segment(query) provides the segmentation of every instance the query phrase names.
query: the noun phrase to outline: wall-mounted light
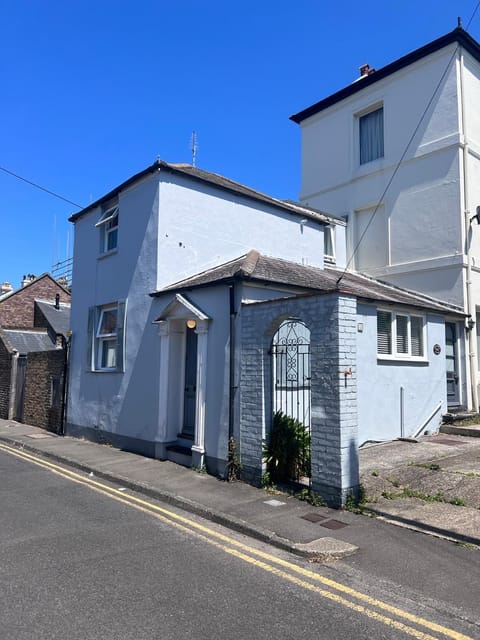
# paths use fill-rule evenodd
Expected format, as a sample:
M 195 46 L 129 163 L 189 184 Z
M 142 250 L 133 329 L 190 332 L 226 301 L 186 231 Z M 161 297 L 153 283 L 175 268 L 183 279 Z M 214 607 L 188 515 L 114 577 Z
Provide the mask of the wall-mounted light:
M 477 224 L 480 224 L 480 206 L 477 206 L 476 209 L 476 214 L 470 218 L 470 223 L 471 223 L 475 220 L 476 220 Z
M 475 324 L 475 320 L 471 317 L 469 317 L 467 321 L 467 327 L 466 327 L 468 331 L 470 331 L 474 328 Z
M 190 329 L 195 329 L 196 325 L 196 320 L 194 319 L 188 319 L 186 323 L 187 327 Z

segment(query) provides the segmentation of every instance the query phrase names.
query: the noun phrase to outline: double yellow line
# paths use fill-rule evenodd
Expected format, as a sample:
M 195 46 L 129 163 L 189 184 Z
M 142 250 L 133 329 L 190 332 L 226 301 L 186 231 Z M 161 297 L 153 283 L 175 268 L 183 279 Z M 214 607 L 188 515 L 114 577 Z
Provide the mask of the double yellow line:
M 419 640 L 438 640 L 439 636 L 432 636 L 432 632 L 453 640 L 473 640 L 471 637 L 393 606 L 328 578 L 324 577 L 313 571 L 245 544 L 231 537 L 158 505 L 122 491 L 84 475 L 73 471 L 16 448 L 0 443 L 0 450 L 6 453 L 43 468 L 72 482 L 83 485 L 116 501 L 134 508 L 184 532 L 196 537 L 228 554 L 342 606 L 359 613 Z

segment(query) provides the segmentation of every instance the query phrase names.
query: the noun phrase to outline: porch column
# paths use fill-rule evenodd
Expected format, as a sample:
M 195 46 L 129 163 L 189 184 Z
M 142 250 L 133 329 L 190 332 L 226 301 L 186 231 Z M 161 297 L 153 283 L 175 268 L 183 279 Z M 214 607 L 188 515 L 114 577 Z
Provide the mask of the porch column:
M 170 322 L 167 320 L 158 322 L 160 341 L 160 350 L 159 395 L 159 416 L 157 433 L 155 445 L 155 457 L 161 459 L 166 459 L 167 424 L 168 410 L 168 391 L 169 371 L 170 349 Z
M 195 430 L 194 444 L 192 446 L 192 463 L 194 467 L 200 468 L 204 465 L 205 443 L 205 415 L 206 381 L 207 348 L 208 328 L 208 320 L 199 320 L 197 324 L 195 331 L 198 337 L 197 348 L 196 398 L 196 407 Z

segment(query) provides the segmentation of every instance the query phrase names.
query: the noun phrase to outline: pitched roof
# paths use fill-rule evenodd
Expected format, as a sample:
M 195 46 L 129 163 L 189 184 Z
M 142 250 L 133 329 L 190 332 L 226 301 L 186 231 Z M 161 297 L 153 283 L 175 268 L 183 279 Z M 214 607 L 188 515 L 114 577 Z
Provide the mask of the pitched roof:
M 70 311 L 71 307 L 70 304 L 60 303 L 58 310 L 56 307 L 54 302 L 35 300 L 35 303 L 41 312 L 54 333 L 66 336 L 66 335 L 70 328 Z
M 370 86 L 382 79 L 411 64 L 451 44 L 456 43 L 466 49 L 476 60 L 480 62 L 480 44 L 475 40 L 461 27 L 457 27 L 453 31 L 413 51 L 369 75 L 364 77 L 307 108 L 291 116 L 290 119 L 296 123 L 300 123 L 311 116 Z
M 219 284 L 232 283 L 235 279 L 272 285 L 281 285 L 311 293 L 325 293 L 336 292 L 352 295 L 363 300 L 406 305 L 417 308 L 461 315 L 465 315 L 461 308 L 413 291 L 397 287 L 361 274 L 345 272 L 330 268 L 323 269 L 311 266 L 303 265 L 277 258 L 269 257 L 260 254 L 253 249 L 248 254 L 168 286 L 150 295 L 159 296 L 167 292 L 179 291 Z
M 269 205 L 292 214 L 311 219 L 326 224 L 333 222 L 337 224 L 345 225 L 345 221 L 337 217 L 289 200 L 282 200 L 265 194 L 215 173 L 209 172 L 187 164 L 174 164 L 159 160 L 153 164 L 130 178 L 99 199 L 77 213 L 70 216 L 69 221 L 74 222 L 93 209 L 107 202 L 116 196 L 122 191 L 133 184 L 141 180 L 148 175 L 163 171 L 186 177 L 195 181 L 212 185 L 228 192 L 243 196 L 251 200 Z
M 32 352 L 51 351 L 56 349 L 56 345 L 51 340 L 46 330 L 28 330 L 2 329 L 0 331 L 0 335 L 4 334 L 12 348 L 16 350 L 20 354 L 26 354 Z
M 45 279 L 49 279 L 69 296 L 71 296 L 71 293 L 48 273 L 47 272 L 35 278 L 23 286 L 0 297 L 0 303 L 14 296 L 23 292 L 29 288 L 37 284 L 40 280 Z

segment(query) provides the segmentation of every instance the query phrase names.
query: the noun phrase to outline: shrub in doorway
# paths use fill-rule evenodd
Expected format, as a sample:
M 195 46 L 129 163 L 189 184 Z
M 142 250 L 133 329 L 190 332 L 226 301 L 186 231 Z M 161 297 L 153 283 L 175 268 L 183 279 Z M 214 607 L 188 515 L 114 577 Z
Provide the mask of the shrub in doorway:
M 263 446 L 263 458 L 272 482 L 298 481 L 301 476 L 310 476 L 310 434 L 307 428 L 300 421 L 285 414 L 278 410 L 274 415 L 270 434 Z

